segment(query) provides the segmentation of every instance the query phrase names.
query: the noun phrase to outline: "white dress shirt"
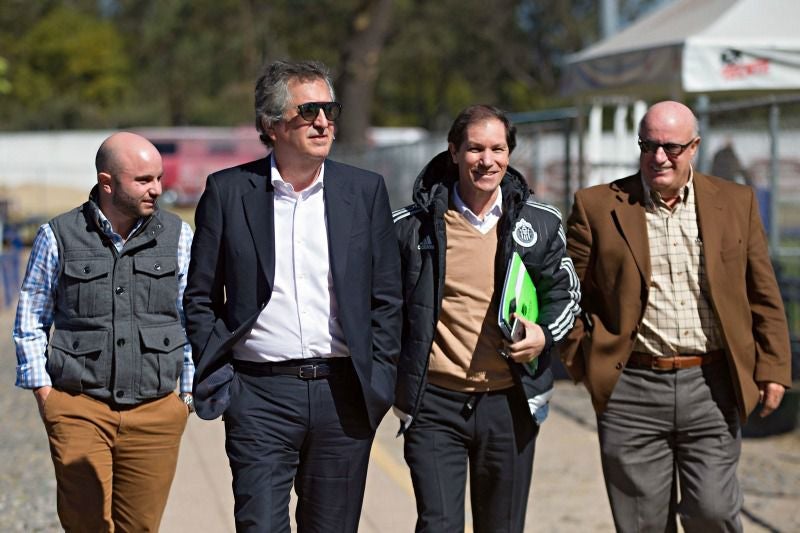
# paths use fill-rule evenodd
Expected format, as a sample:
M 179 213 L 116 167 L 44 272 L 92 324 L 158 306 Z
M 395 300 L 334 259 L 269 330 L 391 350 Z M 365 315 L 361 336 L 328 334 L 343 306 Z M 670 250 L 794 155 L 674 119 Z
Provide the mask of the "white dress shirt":
M 233 355 L 236 359 L 257 362 L 276 362 L 314 357 L 328 357 L 347 356 L 349 352 L 338 319 L 338 308 L 334 292 L 329 259 L 329 248 L 324 198 L 324 163 L 316 180 L 303 191 L 297 192 L 292 185 L 284 181 L 271 157 L 271 181 L 274 188 L 274 221 L 275 275 L 271 297 L 250 332 L 233 347 Z M 267 240 L 273 236 L 263 235 Z
M 453 203 L 457 211 L 474 227 L 482 234 L 485 234 L 495 227 L 502 215 L 502 192 L 499 186 L 497 189 L 497 194 L 494 202 L 492 206 L 482 219 L 471 210 L 464 202 L 460 196 L 458 186 L 454 187 Z

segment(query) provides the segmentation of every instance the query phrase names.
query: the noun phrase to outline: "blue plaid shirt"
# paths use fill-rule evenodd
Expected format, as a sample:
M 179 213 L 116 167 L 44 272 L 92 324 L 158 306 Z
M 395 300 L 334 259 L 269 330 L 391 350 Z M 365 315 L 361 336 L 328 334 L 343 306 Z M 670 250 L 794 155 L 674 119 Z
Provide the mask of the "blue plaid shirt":
M 52 228 L 46 223 L 39 228 L 35 238 L 20 292 L 13 334 L 17 355 L 16 386 L 30 389 L 53 384 L 45 369 L 49 334 L 54 318 L 54 300 L 60 266 L 57 244 Z M 193 233 L 188 224 L 182 223 L 177 252 L 179 275 L 178 297 L 176 303 L 182 323 L 185 327 L 182 299 L 185 288 Z M 187 340 L 184 350 L 184 360 L 180 386 L 180 392 L 191 393 L 194 370 L 191 347 Z M 103 231 L 110 239 L 120 252 L 124 244 L 123 238 L 113 231 L 110 223 L 98 208 L 96 212 Z M 145 219 L 140 219 L 132 230 L 131 235 L 142 225 Z

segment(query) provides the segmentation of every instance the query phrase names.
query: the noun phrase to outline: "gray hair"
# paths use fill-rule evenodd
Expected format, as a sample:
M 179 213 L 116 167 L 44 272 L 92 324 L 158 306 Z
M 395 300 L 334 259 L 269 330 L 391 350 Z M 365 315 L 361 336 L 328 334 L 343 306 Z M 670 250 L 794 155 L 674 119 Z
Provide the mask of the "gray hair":
M 314 61 L 288 62 L 279 60 L 267 65 L 256 83 L 255 94 L 255 121 L 261 142 L 268 147 L 272 147 L 272 140 L 267 134 L 267 129 L 282 119 L 288 107 L 291 97 L 288 87 L 290 81 L 297 80 L 304 82 L 321 79 L 325 81 L 329 89 L 332 99 L 335 99 L 334 91 L 328 69 L 324 64 Z

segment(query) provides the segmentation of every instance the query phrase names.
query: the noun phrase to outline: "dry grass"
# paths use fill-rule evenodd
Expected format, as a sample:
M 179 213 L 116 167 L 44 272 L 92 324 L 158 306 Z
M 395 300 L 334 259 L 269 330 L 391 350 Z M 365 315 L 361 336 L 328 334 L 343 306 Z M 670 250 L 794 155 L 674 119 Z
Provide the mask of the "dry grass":
M 35 217 L 46 219 L 70 209 L 84 202 L 88 196 L 88 190 L 64 186 L 52 186 L 44 187 L 34 183 L 15 186 L 0 186 L 0 199 L 8 200 L 8 219 L 13 222 Z

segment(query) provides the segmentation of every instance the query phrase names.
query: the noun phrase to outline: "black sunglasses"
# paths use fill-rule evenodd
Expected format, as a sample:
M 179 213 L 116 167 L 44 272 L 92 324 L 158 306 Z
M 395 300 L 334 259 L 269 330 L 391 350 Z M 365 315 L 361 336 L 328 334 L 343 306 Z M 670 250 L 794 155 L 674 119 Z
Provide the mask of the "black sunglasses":
M 340 116 L 342 105 L 338 102 L 309 102 L 297 106 L 298 114 L 305 120 L 309 122 L 313 122 L 319 114 L 321 109 L 328 121 L 334 121 Z
M 684 152 L 687 148 L 695 142 L 698 138 L 694 138 L 685 144 L 671 143 L 665 143 L 661 144 L 653 141 L 639 138 L 638 143 L 640 150 L 644 153 L 654 153 L 661 147 L 668 156 L 678 156 Z

